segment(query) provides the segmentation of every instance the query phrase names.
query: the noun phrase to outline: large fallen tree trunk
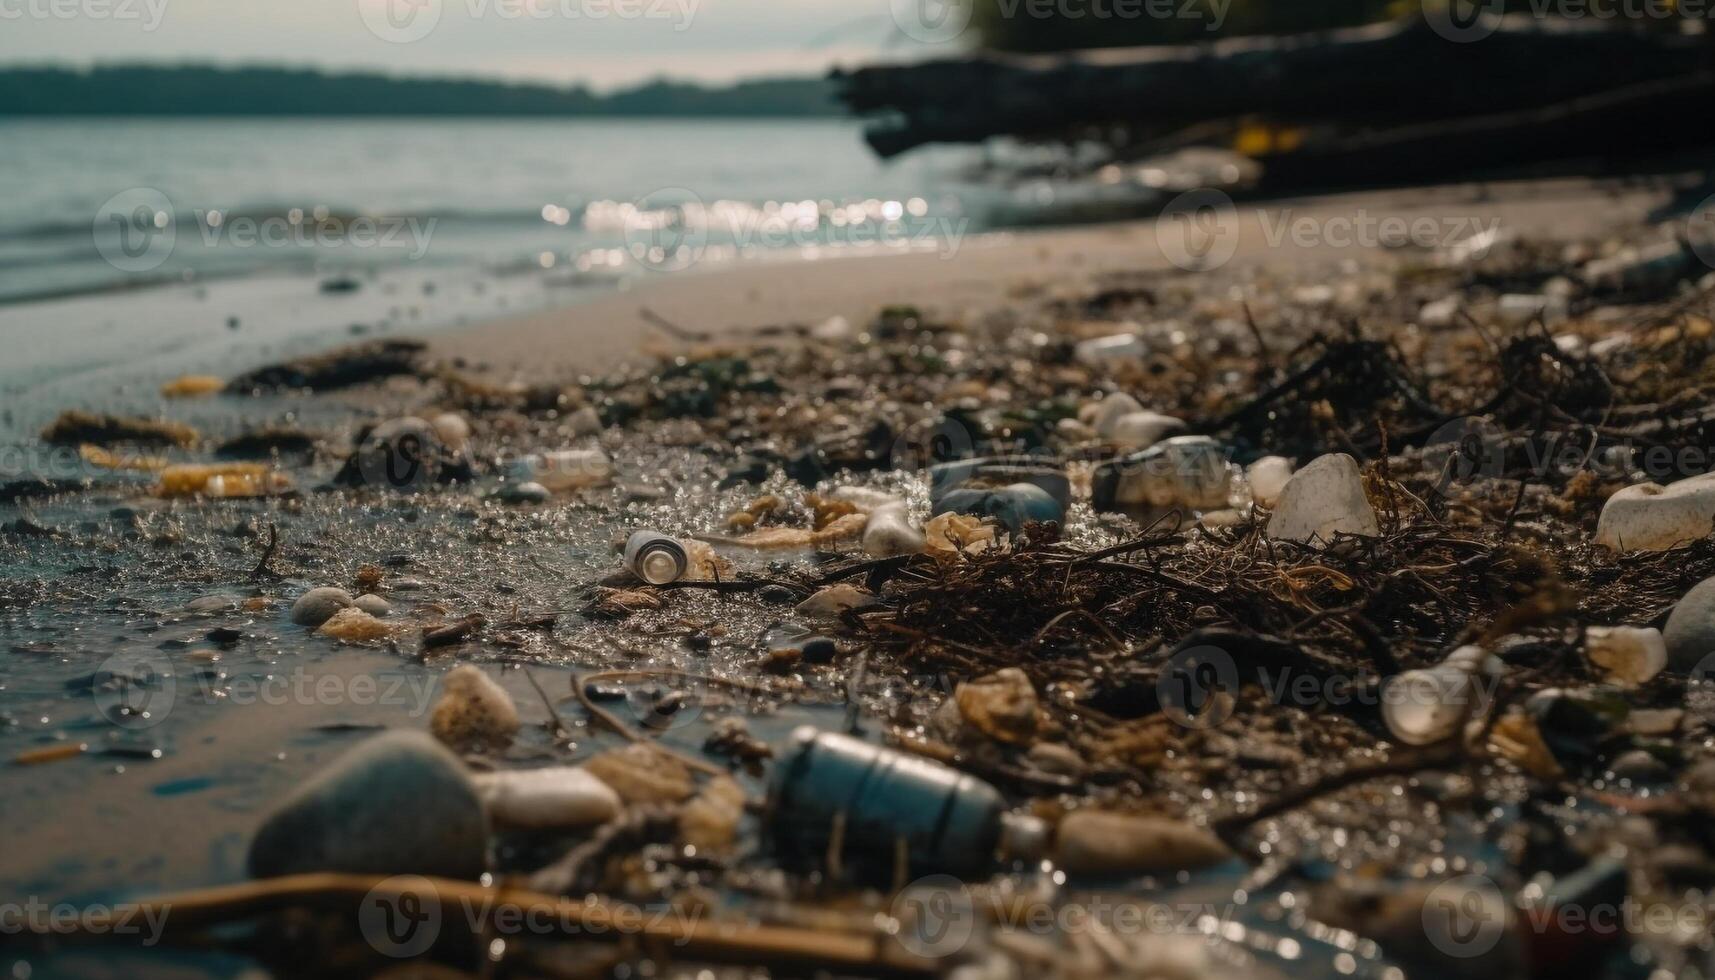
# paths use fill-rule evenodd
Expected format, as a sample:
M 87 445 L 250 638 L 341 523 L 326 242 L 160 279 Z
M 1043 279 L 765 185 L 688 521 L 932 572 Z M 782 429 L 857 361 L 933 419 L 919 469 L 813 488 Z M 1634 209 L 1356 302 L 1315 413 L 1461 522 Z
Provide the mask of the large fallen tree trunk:
M 1715 121 L 1698 109 L 1715 101 L 1715 71 L 1702 71 L 1679 77 L 1647 82 L 1546 107 L 1419 124 L 1308 145 L 1301 149 L 1259 157 L 1263 173 L 1255 191 L 1264 194 L 1404 185 L 1457 178 L 1504 177 L 1529 167 L 1529 175 L 1627 173 L 1653 161 L 1664 161 L 1672 171 L 1715 163 L 1715 157 L 1693 161 L 1674 156 L 1681 151 L 1715 148 Z
M 885 158 L 931 142 L 976 142 L 998 136 L 1053 139 L 1104 126 L 1162 133 L 1203 121 L 1254 116 L 1285 124 L 1333 122 L 1358 126 L 1389 126 L 1527 110 L 1566 102 L 1598 92 L 1686 75 L 1710 65 L 1710 50 L 1702 38 L 1675 34 L 1601 31 L 1532 22 L 1528 28 L 1509 23 L 1477 43 L 1445 40 L 1418 17 L 1390 23 L 1315 35 L 1234 39 L 1206 45 L 1093 51 L 1057 56 L 1018 56 L 988 53 L 966 58 L 867 68 L 836 74 L 843 100 L 858 114 L 889 114 L 866 134 L 871 146 Z

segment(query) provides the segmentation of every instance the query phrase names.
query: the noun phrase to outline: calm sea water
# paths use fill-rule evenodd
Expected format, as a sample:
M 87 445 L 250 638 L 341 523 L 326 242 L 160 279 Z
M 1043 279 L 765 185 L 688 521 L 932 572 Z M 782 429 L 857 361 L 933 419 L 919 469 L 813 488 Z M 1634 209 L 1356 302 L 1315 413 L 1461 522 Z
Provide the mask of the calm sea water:
M 323 275 L 380 267 L 478 266 L 496 271 L 527 267 L 601 280 L 761 252 L 888 244 L 921 246 L 994 225 L 1008 195 L 963 181 L 972 150 L 936 150 L 883 165 L 863 146 L 858 124 L 843 120 L 385 120 L 70 119 L 0 122 L 0 167 L 9 187 L 0 198 L 0 301 L 67 294 L 133 284 L 285 271 Z

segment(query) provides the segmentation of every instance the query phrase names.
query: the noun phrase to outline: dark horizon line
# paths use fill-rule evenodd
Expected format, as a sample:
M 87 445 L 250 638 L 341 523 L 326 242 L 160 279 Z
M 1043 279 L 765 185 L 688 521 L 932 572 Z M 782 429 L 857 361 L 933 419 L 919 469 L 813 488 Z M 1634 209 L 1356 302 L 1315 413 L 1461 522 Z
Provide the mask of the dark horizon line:
M 709 81 L 663 72 L 633 81 L 600 88 L 590 81 L 518 78 L 475 72 L 428 73 L 396 72 L 380 67 L 339 67 L 260 61 L 228 63 L 189 59 L 170 62 L 135 60 L 102 61 L 89 64 L 26 61 L 0 62 L 0 74 L 55 72 L 87 76 L 103 72 L 122 71 L 174 72 L 203 71 L 226 73 L 261 72 L 313 75 L 325 78 L 353 78 L 376 79 L 402 83 L 476 84 L 518 88 L 535 88 L 567 93 L 578 92 L 605 95 L 655 86 L 680 86 L 716 91 L 757 84 L 823 81 L 832 72 L 763 74 L 740 77 L 729 81 Z

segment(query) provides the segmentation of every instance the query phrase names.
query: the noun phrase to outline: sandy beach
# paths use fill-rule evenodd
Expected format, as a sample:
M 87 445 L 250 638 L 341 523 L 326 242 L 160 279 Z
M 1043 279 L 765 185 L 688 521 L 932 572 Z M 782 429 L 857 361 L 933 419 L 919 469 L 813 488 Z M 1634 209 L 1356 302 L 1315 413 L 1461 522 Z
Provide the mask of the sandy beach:
M 884 305 L 909 304 L 953 318 L 998 309 L 1015 298 L 1083 292 L 1117 274 L 1181 274 L 1186 253 L 1178 224 L 1146 221 L 992 234 L 934 252 L 762 261 L 711 268 L 696 266 L 561 309 L 492 321 L 439 335 L 433 349 L 503 378 L 536 379 L 599 370 L 632 356 L 648 338 L 672 341 L 644 310 L 689 330 L 736 335 L 759 327 L 810 324 L 838 315 L 859 323 Z M 1561 180 L 1510 184 L 1473 184 L 1238 204 L 1212 228 L 1214 255 L 1230 248 L 1227 266 L 1290 269 L 1417 260 L 1480 229 L 1498 228 L 1502 234 L 1572 238 L 1632 227 L 1669 201 L 1671 192 L 1655 183 Z M 1387 231 L 1404 228 L 1404 247 L 1389 247 Z

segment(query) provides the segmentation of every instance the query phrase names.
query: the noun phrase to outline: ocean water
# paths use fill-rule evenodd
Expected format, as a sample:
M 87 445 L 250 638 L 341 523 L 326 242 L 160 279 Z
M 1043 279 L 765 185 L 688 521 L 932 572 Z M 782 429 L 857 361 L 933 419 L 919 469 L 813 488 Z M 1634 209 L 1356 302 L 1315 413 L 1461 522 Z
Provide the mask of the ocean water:
M 591 120 L 125 119 L 0 120 L 0 172 L 7 175 L 7 193 L 0 197 L 0 301 L 15 301 L 140 285 L 264 274 L 336 275 L 383 269 L 543 270 L 565 282 L 605 282 L 758 254 L 884 247 L 928 247 L 1002 222 L 1013 193 L 967 180 L 975 150 L 940 148 L 883 164 L 864 147 L 858 123 L 845 120 Z

